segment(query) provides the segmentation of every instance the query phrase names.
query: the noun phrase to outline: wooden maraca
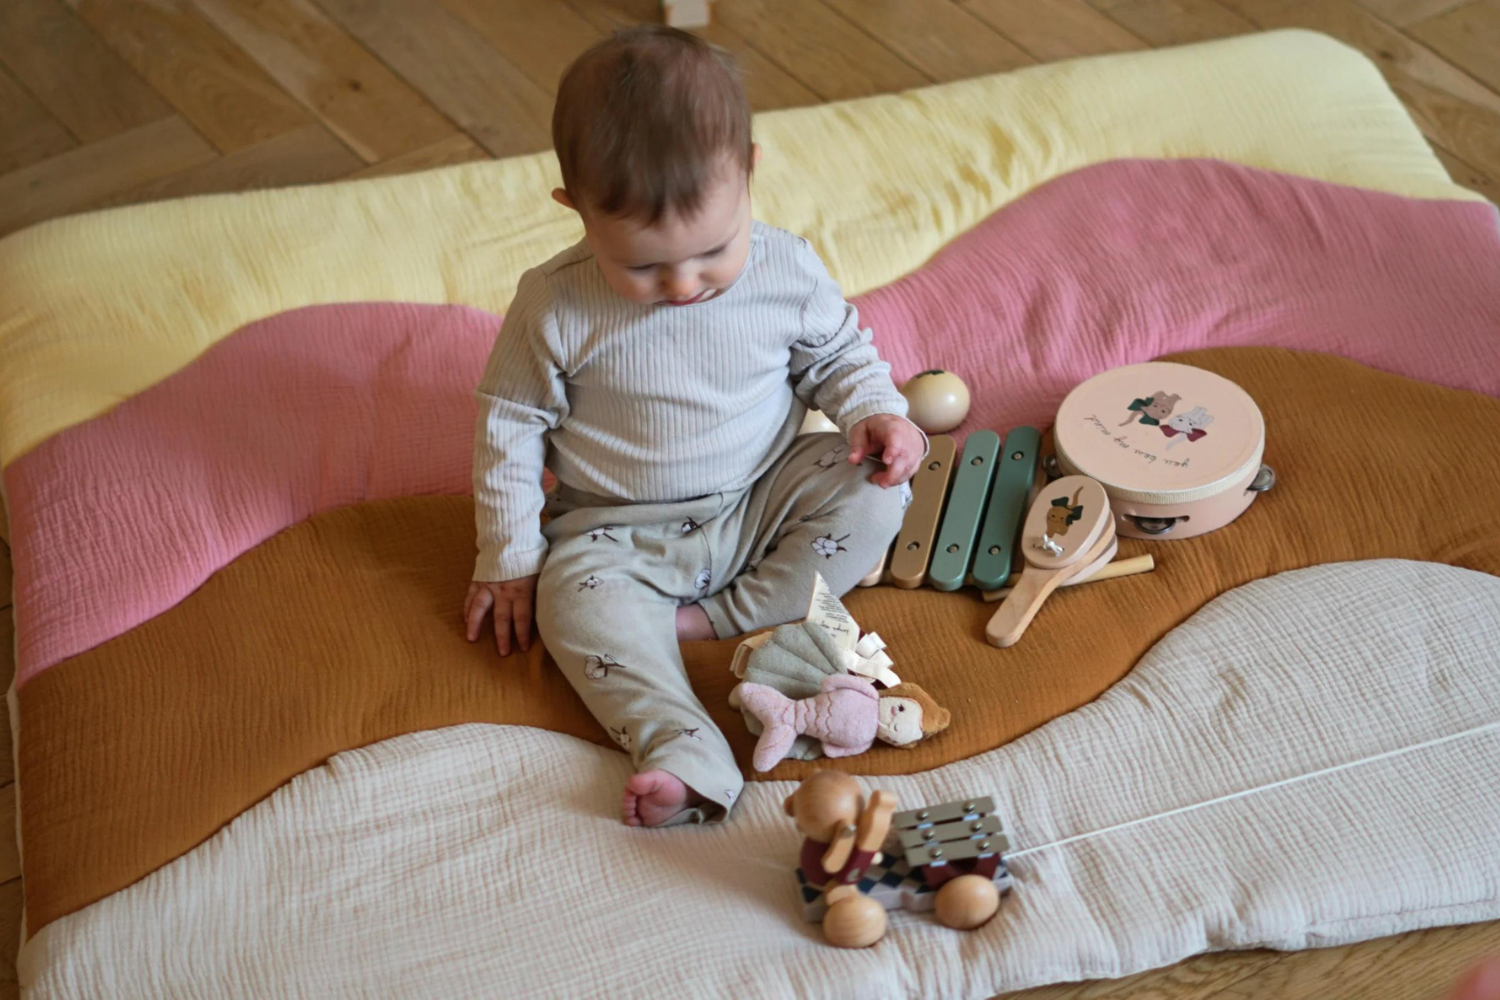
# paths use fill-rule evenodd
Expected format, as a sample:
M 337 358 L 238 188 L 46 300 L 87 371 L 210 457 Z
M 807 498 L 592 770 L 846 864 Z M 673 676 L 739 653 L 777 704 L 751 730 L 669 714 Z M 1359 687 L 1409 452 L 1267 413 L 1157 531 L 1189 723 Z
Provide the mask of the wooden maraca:
M 1062 583 L 1084 571 L 1097 569 L 1116 544 L 1114 522 L 1106 492 L 1097 481 L 1085 476 L 1068 476 L 1044 486 L 1027 515 L 1021 532 L 1020 547 L 1027 564 L 1023 573 L 986 627 L 986 641 L 1002 649 L 1016 643 L 1049 595 Z

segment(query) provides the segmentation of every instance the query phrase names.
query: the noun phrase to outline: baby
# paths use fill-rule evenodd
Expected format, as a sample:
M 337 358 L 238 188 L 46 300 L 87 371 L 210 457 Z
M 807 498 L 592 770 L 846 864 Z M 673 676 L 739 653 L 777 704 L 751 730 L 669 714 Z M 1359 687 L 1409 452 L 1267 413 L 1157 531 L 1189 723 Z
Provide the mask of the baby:
M 727 743 L 689 686 L 678 642 L 731 636 L 801 618 L 816 572 L 840 595 L 874 567 L 899 528 L 912 474 L 927 449 L 867 332 L 807 241 L 752 219 L 749 179 L 760 156 L 745 95 L 730 57 L 692 35 L 654 26 L 620 32 L 581 55 L 560 81 L 552 133 L 564 185 L 552 197 L 581 216 L 586 239 L 523 275 L 479 385 L 474 477 L 479 555 L 464 611 L 470 642 L 491 610 L 500 655 L 530 647 L 532 618 L 554 659 L 590 710 L 635 762 L 622 799 L 625 822 L 645 826 L 723 820 L 741 791 L 742 778 Z M 796 436 L 808 407 L 820 408 L 844 433 Z M 544 463 L 560 481 L 542 528 Z

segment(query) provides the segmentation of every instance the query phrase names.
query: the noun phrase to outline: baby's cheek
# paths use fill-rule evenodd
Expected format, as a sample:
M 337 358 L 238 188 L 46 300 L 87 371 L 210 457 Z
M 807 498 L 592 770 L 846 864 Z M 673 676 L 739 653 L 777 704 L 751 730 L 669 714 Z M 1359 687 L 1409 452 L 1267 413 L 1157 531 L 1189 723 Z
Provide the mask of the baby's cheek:
M 607 275 L 608 282 L 613 290 L 623 297 L 635 302 L 647 302 L 654 301 L 655 297 L 653 283 L 624 271 L 615 271 Z

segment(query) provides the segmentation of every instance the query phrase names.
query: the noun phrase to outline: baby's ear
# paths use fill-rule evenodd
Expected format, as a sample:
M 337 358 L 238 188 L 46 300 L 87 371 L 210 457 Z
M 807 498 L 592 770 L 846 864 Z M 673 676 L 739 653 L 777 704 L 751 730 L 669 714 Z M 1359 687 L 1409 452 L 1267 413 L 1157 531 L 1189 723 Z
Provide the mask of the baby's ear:
M 555 188 L 551 193 L 551 197 L 562 206 L 578 212 L 578 208 L 564 188 Z
M 795 794 L 788 795 L 784 802 L 784 811 L 787 816 L 791 817 L 795 817 L 795 813 L 794 802 Z
M 759 143 L 752 143 L 750 164 L 752 173 L 760 164 L 762 157 L 763 150 Z

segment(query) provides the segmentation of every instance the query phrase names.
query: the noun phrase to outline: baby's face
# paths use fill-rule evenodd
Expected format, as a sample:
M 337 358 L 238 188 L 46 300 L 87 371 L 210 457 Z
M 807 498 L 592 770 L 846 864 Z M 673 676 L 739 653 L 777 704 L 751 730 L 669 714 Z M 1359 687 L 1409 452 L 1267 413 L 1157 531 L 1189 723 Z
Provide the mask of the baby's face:
M 707 189 L 700 210 L 690 218 L 671 213 L 654 225 L 587 212 L 583 215 L 587 239 L 608 284 L 616 293 L 636 303 L 686 306 L 710 299 L 736 281 L 749 253 L 751 230 L 751 204 L 746 173 L 737 166 L 727 166 Z

